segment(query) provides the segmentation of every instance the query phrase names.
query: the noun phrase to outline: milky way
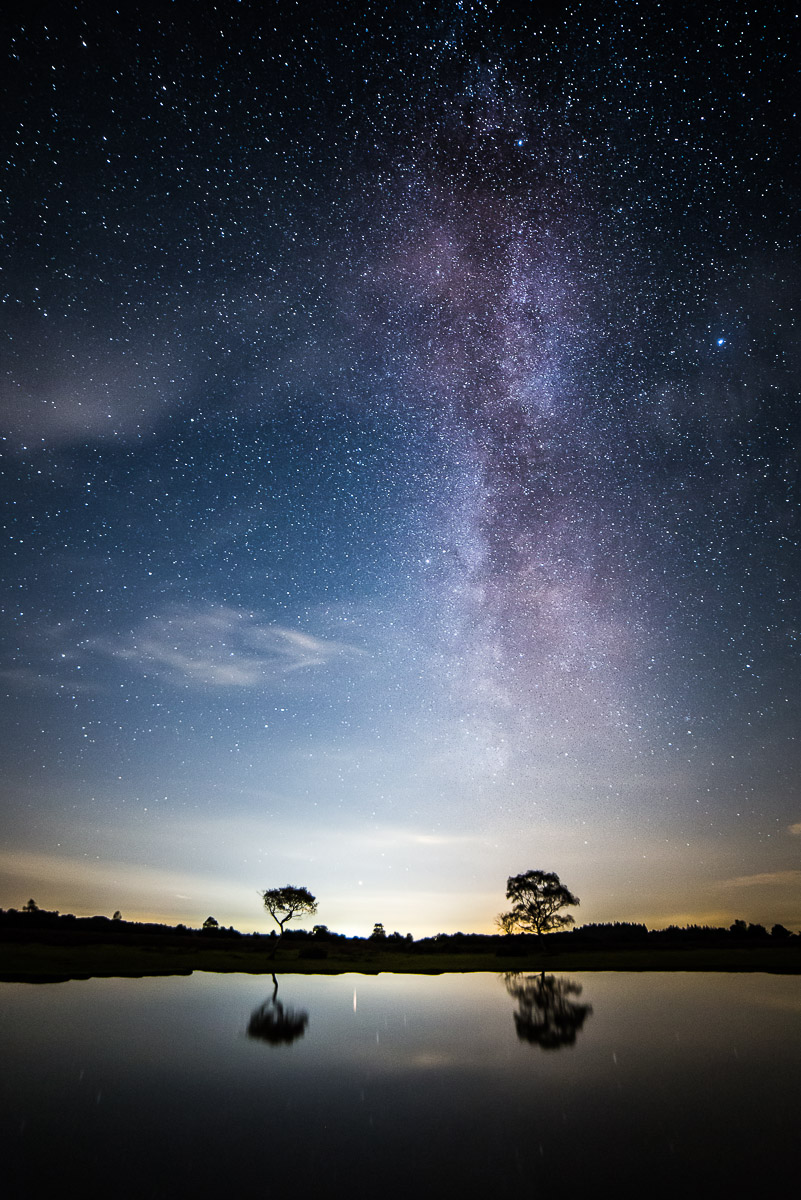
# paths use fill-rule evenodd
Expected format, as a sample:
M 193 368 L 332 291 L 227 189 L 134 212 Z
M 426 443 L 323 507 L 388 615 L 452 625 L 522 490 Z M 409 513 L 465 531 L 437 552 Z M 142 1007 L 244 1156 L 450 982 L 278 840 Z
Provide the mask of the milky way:
M 798 260 L 794 15 L 739 2 L 724 6 L 387 4 L 172 5 L 161 17 L 84 5 L 10 18 L 4 106 L 3 489 L 7 553 L 2 612 L 7 840 L 0 903 L 115 909 L 195 922 L 214 904 L 221 920 L 257 924 L 253 893 L 291 876 L 328 900 L 331 926 L 491 927 L 507 874 L 533 867 L 560 869 L 592 918 L 801 920 L 798 775 L 798 344 L 792 316 Z

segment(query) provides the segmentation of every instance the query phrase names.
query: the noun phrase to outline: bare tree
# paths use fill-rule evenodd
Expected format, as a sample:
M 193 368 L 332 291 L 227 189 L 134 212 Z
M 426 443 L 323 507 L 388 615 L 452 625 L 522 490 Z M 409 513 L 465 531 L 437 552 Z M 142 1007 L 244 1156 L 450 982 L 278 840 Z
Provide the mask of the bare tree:
M 570 905 L 578 906 L 581 902 L 560 881 L 558 875 L 537 870 L 531 870 L 507 879 L 506 897 L 513 903 L 509 912 L 499 914 L 497 921 L 504 933 L 520 932 L 535 933 L 540 937 L 546 933 L 564 928 L 574 923 L 573 915 L 562 915 L 560 910 Z

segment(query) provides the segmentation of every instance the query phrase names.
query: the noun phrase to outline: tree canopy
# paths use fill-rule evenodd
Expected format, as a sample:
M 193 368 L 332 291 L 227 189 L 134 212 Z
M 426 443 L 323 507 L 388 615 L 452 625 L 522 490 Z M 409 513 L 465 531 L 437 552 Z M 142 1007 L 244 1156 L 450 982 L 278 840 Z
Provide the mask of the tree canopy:
M 506 896 L 512 903 L 511 910 L 498 916 L 498 924 L 505 933 L 519 932 L 534 933 L 540 936 L 545 933 L 561 929 L 574 923 L 573 915 L 563 915 L 560 910 L 570 905 L 578 906 L 581 902 L 561 882 L 557 874 L 536 870 L 530 870 L 517 876 L 509 877 L 507 881 Z
M 295 917 L 313 915 L 317 910 L 317 900 L 307 888 L 290 885 L 266 890 L 260 893 L 266 908 L 278 925 L 282 935 L 285 925 Z

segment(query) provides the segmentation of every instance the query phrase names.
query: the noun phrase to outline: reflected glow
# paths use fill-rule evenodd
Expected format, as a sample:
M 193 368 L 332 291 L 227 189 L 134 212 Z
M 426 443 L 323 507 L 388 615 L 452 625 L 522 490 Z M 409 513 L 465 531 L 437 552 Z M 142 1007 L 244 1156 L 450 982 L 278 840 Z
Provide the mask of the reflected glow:
M 4 1169 L 27 1179 L 28 1194 L 37 1194 L 63 1170 L 63 1151 L 89 1191 L 126 1161 L 126 1183 L 146 1195 L 154 1172 L 173 1195 L 211 1188 L 249 1188 L 264 1178 L 264 1141 L 269 1133 L 271 1185 L 312 1190 L 340 1174 L 361 1189 L 378 1173 L 392 1197 L 441 1175 L 456 1189 L 513 1186 L 521 1173 L 538 1188 L 558 1171 L 561 1187 L 586 1187 L 613 1169 L 624 1185 L 651 1171 L 675 1188 L 690 1171 L 696 1187 L 738 1183 L 791 1170 L 796 1152 L 794 1090 L 801 1067 L 801 978 L 779 976 L 598 973 L 576 976 L 365 976 L 358 979 L 359 1007 L 353 976 L 280 976 L 270 992 L 269 977 L 196 975 L 182 979 L 98 980 L 39 986 L 0 984 L 0 1051 L 5 1065 L 0 1114 L 8 1145 Z M 536 1037 L 520 1037 L 520 1014 Z M 203 1155 L 197 1154 L 197 1128 L 203 1128 Z M 147 1144 L 146 1159 L 130 1150 Z M 243 1033 L 255 1016 L 254 1037 Z

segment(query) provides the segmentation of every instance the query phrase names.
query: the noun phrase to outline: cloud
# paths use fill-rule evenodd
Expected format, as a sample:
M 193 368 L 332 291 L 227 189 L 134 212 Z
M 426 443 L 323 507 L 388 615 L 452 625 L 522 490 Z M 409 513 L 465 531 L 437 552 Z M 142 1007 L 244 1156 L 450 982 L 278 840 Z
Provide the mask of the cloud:
M 80 639 L 76 624 L 71 621 L 50 621 L 42 619 L 32 621 L 20 632 L 18 644 L 0 667 L 0 679 L 11 689 L 17 692 L 43 692 L 73 694 L 105 691 L 102 682 L 92 678 L 87 670 L 89 659 L 86 641 Z
M 107 691 L 109 685 L 106 668 L 109 660 L 130 664 L 145 675 L 183 688 L 212 689 L 258 689 L 292 676 L 365 657 L 365 652 L 355 646 L 270 622 L 264 615 L 230 606 L 195 605 L 151 616 L 129 632 L 87 637 L 71 622 L 32 622 L 16 655 L 0 666 L 0 681 L 19 692 L 45 691 L 70 694 Z
M 101 684 L 88 681 L 81 681 L 72 676 L 68 678 L 58 674 L 57 670 L 41 669 L 31 666 L 14 665 L 0 669 L 0 679 L 17 692 L 44 692 L 63 691 L 73 695 L 79 693 L 96 693 L 104 690 Z
M 210 874 L 193 873 L 173 867 L 158 867 L 142 862 L 127 862 L 120 860 L 97 861 L 94 856 L 17 850 L 12 852 L 0 852 L 0 878 L 6 891 L 25 897 L 32 893 L 41 906 L 66 905 L 73 911 L 95 912 L 104 907 L 111 909 L 125 904 L 127 916 L 144 913 L 146 903 L 151 910 L 188 911 L 198 923 L 209 905 L 220 907 L 225 902 L 230 902 L 233 889 L 227 879 Z
M 131 345 L 123 343 L 113 323 L 105 322 L 106 338 L 96 335 L 93 340 L 52 322 L 20 330 L 18 341 L 27 348 L 12 362 L 0 389 L 0 429 L 17 449 L 112 441 L 128 443 L 151 435 L 172 413 L 194 382 L 194 367 L 183 354 L 177 355 L 165 347 L 169 339 L 162 327 L 138 331 Z
M 801 886 L 801 869 L 789 869 L 774 872 L 768 872 L 736 877 L 718 882 L 718 886 L 742 888 L 757 886 Z
M 338 660 L 350 659 L 362 653 L 355 647 L 268 622 L 258 614 L 230 607 L 209 606 L 181 611 L 148 619 L 124 641 L 104 639 L 96 643 L 97 648 L 116 659 L 132 663 L 145 674 L 154 675 L 177 685 L 202 687 L 246 689 L 259 687 L 296 672 L 327 666 Z
M 801 836 L 801 822 L 797 822 L 792 824 L 788 828 L 788 830 L 791 835 L 797 836 Z

